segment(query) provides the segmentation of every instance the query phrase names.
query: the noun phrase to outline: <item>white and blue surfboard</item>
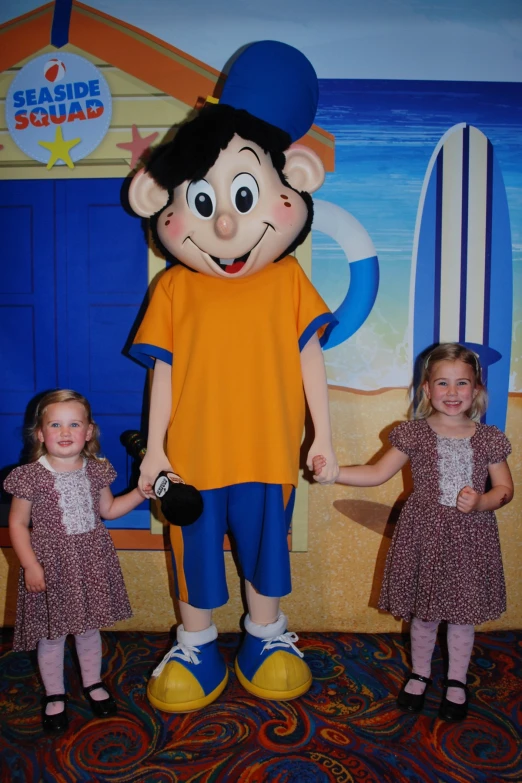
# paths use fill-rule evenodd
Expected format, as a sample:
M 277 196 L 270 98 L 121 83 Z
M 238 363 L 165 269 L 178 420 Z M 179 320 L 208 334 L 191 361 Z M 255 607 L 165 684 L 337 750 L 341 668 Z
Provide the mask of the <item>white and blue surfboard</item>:
M 429 347 L 441 342 L 458 342 L 467 345 L 479 355 L 490 398 L 485 421 L 504 430 L 507 410 L 512 333 L 513 283 L 511 234 L 506 192 L 501 172 L 490 140 L 475 127 L 463 123 L 454 126 L 441 138 L 430 160 L 425 177 L 418 210 L 414 241 L 410 303 L 410 343 L 414 360 Z

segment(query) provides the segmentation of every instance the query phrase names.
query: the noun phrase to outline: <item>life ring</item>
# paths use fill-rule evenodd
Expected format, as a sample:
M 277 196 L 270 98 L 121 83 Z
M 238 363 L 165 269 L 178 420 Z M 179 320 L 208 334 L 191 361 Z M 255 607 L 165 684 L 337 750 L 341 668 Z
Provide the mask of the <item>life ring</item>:
M 350 284 L 344 300 L 334 313 L 338 323 L 327 331 L 322 341 L 323 349 L 329 349 L 338 345 L 350 338 L 365 322 L 373 307 L 377 294 L 379 282 L 379 271 L 378 258 L 372 241 L 367 231 L 354 216 L 339 206 L 325 200 L 314 200 L 314 218 L 312 228 L 326 234 L 340 245 L 350 266 Z

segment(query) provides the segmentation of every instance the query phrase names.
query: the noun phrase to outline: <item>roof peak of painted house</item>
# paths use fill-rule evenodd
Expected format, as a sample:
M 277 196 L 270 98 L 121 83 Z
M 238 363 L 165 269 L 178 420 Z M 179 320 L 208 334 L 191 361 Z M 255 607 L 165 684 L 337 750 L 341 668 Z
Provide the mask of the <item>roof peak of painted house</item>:
M 135 27 L 75 0 L 57 0 L 57 3 L 51 2 L 0 26 L 0 71 L 4 71 L 43 48 L 61 41 L 60 47 L 68 43 L 107 62 L 192 107 L 208 96 L 220 91 L 226 77 L 220 72 L 162 40 Z M 308 145 L 320 156 L 327 171 L 334 170 L 334 136 L 314 124 L 305 138 Z

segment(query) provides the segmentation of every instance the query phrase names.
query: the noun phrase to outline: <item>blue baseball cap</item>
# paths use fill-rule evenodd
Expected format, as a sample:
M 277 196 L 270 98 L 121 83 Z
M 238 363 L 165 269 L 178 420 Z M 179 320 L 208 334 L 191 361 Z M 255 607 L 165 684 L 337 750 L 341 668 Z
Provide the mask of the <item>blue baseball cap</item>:
M 249 45 L 234 61 L 229 72 L 219 102 L 237 109 L 242 109 L 259 118 L 287 132 L 293 142 L 305 135 L 313 124 L 316 114 L 318 99 L 318 81 L 314 68 L 302 52 L 287 44 L 276 41 L 261 41 Z

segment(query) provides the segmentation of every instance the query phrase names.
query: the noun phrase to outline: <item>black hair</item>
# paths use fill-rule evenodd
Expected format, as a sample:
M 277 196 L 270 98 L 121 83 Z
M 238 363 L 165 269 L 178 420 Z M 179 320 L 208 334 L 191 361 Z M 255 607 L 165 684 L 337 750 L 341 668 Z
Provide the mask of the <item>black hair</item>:
M 227 105 L 206 104 L 196 117 L 180 126 L 172 140 L 156 148 L 148 160 L 146 168 L 157 184 L 168 192 L 171 201 L 174 189 L 184 182 L 203 179 L 235 135 L 255 143 L 270 155 L 273 165 L 285 187 L 291 187 L 284 177 L 283 170 L 286 162 L 284 152 L 291 145 L 291 138 L 286 132 L 240 109 L 235 109 Z M 308 214 L 305 225 L 294 241 L 276 261 L 291 253 L 306 237 L 310 231 L 313 218 L 313 200 L 308 192 L 298 192 L 306 203 Z M 171 261 L 177 261 L 162 243 L 157 232 L 158 218 L 164 207 L 149 220 L 155 242 L 162 253 Z

